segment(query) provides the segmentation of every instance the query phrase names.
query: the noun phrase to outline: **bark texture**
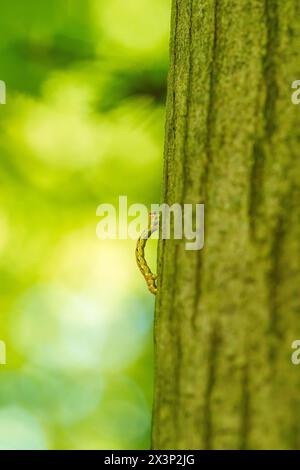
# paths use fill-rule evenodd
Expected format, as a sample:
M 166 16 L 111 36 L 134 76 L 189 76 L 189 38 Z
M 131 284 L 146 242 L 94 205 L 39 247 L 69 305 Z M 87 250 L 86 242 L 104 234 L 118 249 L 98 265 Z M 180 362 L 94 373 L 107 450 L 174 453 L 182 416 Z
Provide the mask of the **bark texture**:
M 158 449 L 300 449 L 300 368 L 291 363 L 291 341 L 300 338 L 300 108 L 291 103 L 291 83 L 300 77 L 300 0 L 173 0 L 172 15 L 171 54 L 167 109 L 164 185 L 164 203 L 205 203 L 205 248 L 198 252 L 184 251 L 184 241 L 161 241 L 159 249 L 159 291 L 157 296 L 155 330 L 156 360 L 155 399 L 153 417 L 153 448 Z

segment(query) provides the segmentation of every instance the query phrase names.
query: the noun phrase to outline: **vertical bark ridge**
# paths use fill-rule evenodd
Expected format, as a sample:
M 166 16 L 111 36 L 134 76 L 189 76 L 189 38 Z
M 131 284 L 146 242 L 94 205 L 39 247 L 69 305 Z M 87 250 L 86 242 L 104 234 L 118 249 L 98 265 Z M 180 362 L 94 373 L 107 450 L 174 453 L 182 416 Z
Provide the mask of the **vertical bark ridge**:
M 215 383 L 216 375 L 216 369 L 220 347 L 219 339 L 218 335 L 219 327 L 217 324 L 214 324 L 209 338 L 209 348 L 208 363 L 207 367 L 208 371 L 207 376 L 207 380 L 204 395 L 204 409 L 203 442 L 203 447 L 208 450 L 213 449 L 213 439 L 214 435 L 211 406 L 212 394 Z
M 202 175 L 201 182 L 200 191 L 205 202 L 205 215 L 206 219 L 205 228 L 206 237 L 208 232 L 208 226 L 207 222 L 208 216 L 208 195 L 207 186 L 209 178 L 209 166 L 212 160 L 213 156 L 210 145 L 210 142 L 213 130 L 213 123 L 214 117 L 213 113 L 214 107 L 214 95 L 216 79 L 216 72 L 217 42 L 218 20 L 218 10 L 219 0 L 214 0 L 213 29 L 212 48 L 210 64 L 210 69 L 208 101 L 207 111 L 206 134 L 205 141 L 206 159 Z M 195 279 L 196 284 L 192 322 L 193 327 L 196 327 L 196 320 L 200 296 L 201 298 L 201 274 L 203 261 L 202 260 L 202 253 L 198 253 L 197 259 Z

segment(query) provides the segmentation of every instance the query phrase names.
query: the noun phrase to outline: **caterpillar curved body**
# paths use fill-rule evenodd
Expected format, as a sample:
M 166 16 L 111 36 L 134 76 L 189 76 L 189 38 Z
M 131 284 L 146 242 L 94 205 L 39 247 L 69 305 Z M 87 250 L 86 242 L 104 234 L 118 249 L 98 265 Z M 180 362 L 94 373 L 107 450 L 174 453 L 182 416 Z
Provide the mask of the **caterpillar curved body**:
M 155 213 L 149 213 L 149 217 L 148 228 L 142 233 L 137 242 L 136 249 L 136 258 L 137 264 L 142 274 L 146 281 L 148 289 L 152 294 L 157 295 L 157 275 L 153 274 L 145 258 L 145 248 L 147 241 L 153 233 L 157 231 L 159 227 L 159 216 Z

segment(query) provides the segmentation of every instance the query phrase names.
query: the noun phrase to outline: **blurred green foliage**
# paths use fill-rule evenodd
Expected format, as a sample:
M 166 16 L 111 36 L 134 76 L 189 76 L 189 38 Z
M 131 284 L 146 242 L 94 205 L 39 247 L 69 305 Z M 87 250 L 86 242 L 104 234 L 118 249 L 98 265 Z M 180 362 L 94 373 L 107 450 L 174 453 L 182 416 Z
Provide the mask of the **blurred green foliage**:
M 0 337 L 7 345 L 7 366 L 0 366 L 0 448 L 31 449 L 132 449 L 149 447 L 152 395 L 152 322 L 153 301 L 135 264 L 134 241 L 101 241 L 96 238 L 96 207 L 103 202 L 117 203 L 119 195 L 128 195 L 129 203 L 138 202 L 150 205 L 160 200 L 161 171 L 170 7 L 169 0 L 52 0 L 46 2 L 15 0 L 8 2 L 0 0 L 0 78 L 7 84 L 7 104 L 0 107 L 0 270 Z M 151 262 L 155 263 L 155 248 L 152 244 Z

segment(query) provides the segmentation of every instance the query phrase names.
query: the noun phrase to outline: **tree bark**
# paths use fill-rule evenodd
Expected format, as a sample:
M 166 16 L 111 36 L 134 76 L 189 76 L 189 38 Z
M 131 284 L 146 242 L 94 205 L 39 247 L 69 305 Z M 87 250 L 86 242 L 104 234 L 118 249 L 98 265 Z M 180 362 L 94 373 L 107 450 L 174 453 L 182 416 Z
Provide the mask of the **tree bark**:
M 153 449 L 300 449 L 300 369 L 291 362 L 291 343 L 300 337 L 300 108 L 291 103 L 291 83 L 300 77 L 300 0 L 173 0 L 171 36 L 171 57 L 168 87 L 164 181 L 164 203 L 205 203 L 205 248 L 200 251 L 186 251 L 182 240 L 160 240 L 158 270 L 159 277 L 155 326 L 156 362 L 155 395 L 153 417 Z

